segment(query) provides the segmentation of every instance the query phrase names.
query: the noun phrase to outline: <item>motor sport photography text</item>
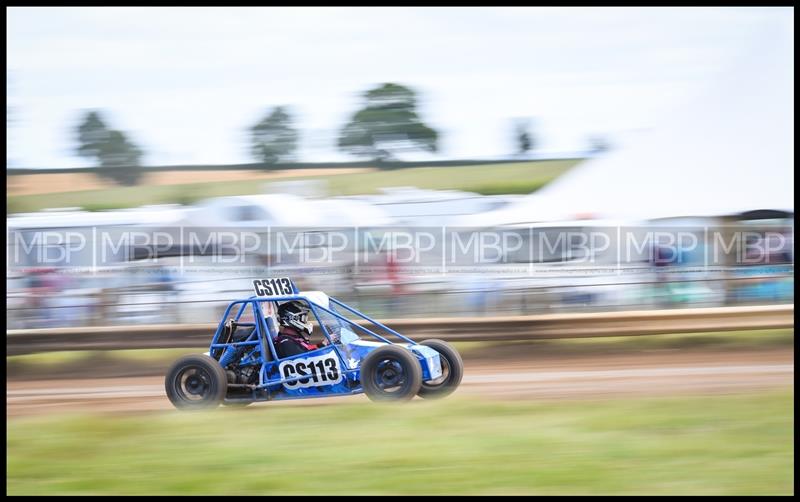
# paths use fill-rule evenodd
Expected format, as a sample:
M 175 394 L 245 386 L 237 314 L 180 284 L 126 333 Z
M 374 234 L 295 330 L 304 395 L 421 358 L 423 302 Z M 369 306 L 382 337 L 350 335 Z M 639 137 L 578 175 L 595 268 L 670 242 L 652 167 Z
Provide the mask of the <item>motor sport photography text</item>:
M 779 228 L 757 231 L 731 227 L 672 227 L 618 226 L 573 229 L 553 228 L 487 229 L 442 227 L 404 228 L 395 227 L 318 229 L 296 228 L 270 228 L 263 231 L 249 229 L 177 227 L 173 228 L 81 228 L 58 230 L 15 230 L 8 233 L 7 269 L 20 271 L 38 267 L 62 269 L 99 270 L 130 262 L 151 263 L 172 267 L 180 271 L 258 266 L 280 267 L 301 266 L 308 272 L 344 265 L 361 271 L 390 264 L 408 273 L 474 273 L 486 269 L 536 273 L 558 267 L 559 272 L 596 270 L 605 272 L 643 264 L 660 267 L 687 266 L 715 269 L 753 264 L 767 265 L 784 263 L 783 256 L 793 254 L 792 228 Z

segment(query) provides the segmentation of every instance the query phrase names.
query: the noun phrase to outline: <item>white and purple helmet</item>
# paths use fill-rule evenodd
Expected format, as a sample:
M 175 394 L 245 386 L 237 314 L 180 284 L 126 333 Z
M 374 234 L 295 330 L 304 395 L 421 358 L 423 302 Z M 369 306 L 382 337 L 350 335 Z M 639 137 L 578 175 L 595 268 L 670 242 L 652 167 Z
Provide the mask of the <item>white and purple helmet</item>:
M 278 315 L 281 325 L 293 327 L 308 334 L 312 334 L 313 326 L 309 319 L 310 309 L 301 302 L 294 300 L 280 305 L 278 308 Z

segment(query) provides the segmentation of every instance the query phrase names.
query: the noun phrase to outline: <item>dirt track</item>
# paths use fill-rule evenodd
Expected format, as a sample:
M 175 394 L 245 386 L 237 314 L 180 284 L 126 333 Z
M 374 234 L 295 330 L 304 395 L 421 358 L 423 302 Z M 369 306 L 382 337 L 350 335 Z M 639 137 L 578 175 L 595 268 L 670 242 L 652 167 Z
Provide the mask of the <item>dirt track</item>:
M 791 347 L 767 350 L 722 352 L 702 351 L 658 351 L 654 353 L 643 352 L 622 356 L 609 355 L 570 357 L 566 356 L 530 359 L 512 358 L 487 361 L 465 360 L 465 378 L 456 395 L 479 396 L 486 399 L 571 399 L 682 394 L 721 394 L 793 386 L 794 356 Z M 13 381 L 7 383 L 7 417 L 42 413 L 73 412 L 131 412 L 172 409 L 165 395 L 162 376 L 147 377 L 43 380 L 27 382 Z M 259 404 L 255 406 L 277 406 L 317 405 L 348 400 L 355 402 L 368 400 L 364 395 L 342 398 L 329 398 Z

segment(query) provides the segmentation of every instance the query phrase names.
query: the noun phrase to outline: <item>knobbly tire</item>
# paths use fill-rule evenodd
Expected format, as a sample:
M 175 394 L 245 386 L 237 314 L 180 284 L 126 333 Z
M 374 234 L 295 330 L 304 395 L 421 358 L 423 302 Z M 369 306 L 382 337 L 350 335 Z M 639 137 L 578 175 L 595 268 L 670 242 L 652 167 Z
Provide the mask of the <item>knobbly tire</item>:
M 463 375 L 463 362 L 461 357 L 457 350 L 445 341 L 437 339 L 431 339 L 420 342 L 420 344 L 427 346 L 437 351 L 440 355 L 440 359 L 442 363 L 442 375 L 440 378 L 426 382 L 422 382 L 418 394 L 421 397 L 427 399 L 435 399 L 442 398 L 454 392 L 461 382 Z
M 362 362 L 360 373 L 361 383 L 366 395 L 373 401 L 409 401 L 419 392 L 422 381 L 422 371 L 418 359 L 407 349 L 393 345 L 386 345 L 378 348 L 369 353 Z
M 216 359 L 204 355 L 190 355 L 182 357 L 174 363 L 168 372 L 165 379 L 165 387 L 167 396 L 174 406 L 179 409 L 191 410 L 216 408 L 223 402 L 227 391 L 227 375 Z

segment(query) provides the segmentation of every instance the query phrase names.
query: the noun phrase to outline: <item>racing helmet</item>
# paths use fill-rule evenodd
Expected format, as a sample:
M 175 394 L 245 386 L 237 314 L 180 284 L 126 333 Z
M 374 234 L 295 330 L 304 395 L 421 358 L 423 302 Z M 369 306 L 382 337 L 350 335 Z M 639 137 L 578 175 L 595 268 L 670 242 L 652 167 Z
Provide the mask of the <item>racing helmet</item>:
M 311 334 L 313 326 L 309 320 L 309 315 L 310 309 L 301 302 L 297 301 L 290 301 L 283 304 L 278 307 L 278 315 L 281 325 L 293 327 L 302 332 L 306 332 L 307 334 Z

